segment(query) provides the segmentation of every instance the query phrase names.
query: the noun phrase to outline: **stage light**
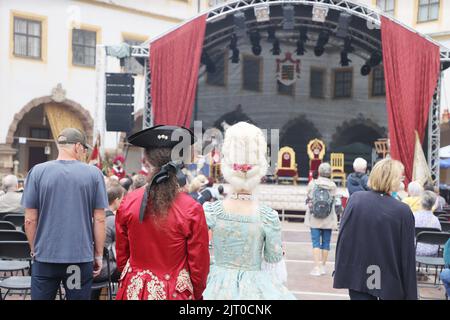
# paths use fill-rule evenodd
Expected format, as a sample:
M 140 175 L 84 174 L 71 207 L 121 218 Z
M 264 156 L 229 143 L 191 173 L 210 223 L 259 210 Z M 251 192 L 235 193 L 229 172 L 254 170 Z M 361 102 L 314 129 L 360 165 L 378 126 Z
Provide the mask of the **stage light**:
M 354 51 L 354 47 L 352 45 L 352 39 L 351 37 L 347 37 L 346 39 L 345 37 L 344 44 L 344 51 L 347 51 L 345 52 L 350 53 Z
M 236 34 L 232 34 L 230 42 L 229 49 L 233 50 L 237 48 L 237 38 Z
M 239 63 L 240 59 L 240 52 L 238 48 L 234 48 L 232 51 L 232 55 L 231 60 L 232 63 L 237 63 L 235 64 Z
M 303 43 L 307 41 L 308 39 L 309 41 L 309 38 L 307 34 L 307 26 L 302 26 L 299 28 L 300 34 L 300 41 L 304 42 Z
M 273 55 L 280 55 L 281 51 L 279 41 L 278 39 L 275 39 L 273 43 L 273 47 L 271 51 Z
M 348 57 L 348 52 L 344 51 L 341 51 L 341 58 L 340 63 L 342 67 L 349 66 L 350 62 L 352 62 Z
M 215 73 L 216 71 L 216 67 L 213 61 L 210 57 L 206 51 L 203 51 L 201 57 L 201 63 L 205 65 L 206 67 L 206 71 L 209 73 Z
M 294 10 L 294 6 L 290 5 L 287 5 L 283 7 L 283 30 L 293 30 L 294 28 L 294 17 L 295 13 Z
M 274 41 L 276 39 L 276 35 L 274 34 L 276 34 L 275 27 L 271 26 L 269 26 L 267 30 L 268 34 L 268 36 L 267 40 L 270 42 Z
M 312 14 L 312 20 L 316 22 L 325 22 L 327 17 L 328 11 L 328 7 L 318 5 L 314 5 L 313 7 Z
M 260 5 L 254 7 L 254 12 L 256 19 L 257 22 L 263 22 L 270 21 L 270 6 L 266 5 Z
M 343 12 L 341 12 L 339 18 L 337 30 L 336 35 L 338 37 L 345 38 L 348 36 L 350 23 L 351 23 L 352 17 L 351 15 Z
M 262 48 L 260 44 L 261 37 L 258 31 L 254 31 L 250 33 L 250 39 L 252 46 L 252 51 L 254 55 L 258 56 L 261 54 L 262 50 Z
M 306 51 L 304 47 L 304 42 L 303 42 L 300 40 L 298 40 L 296 44 L 297 48 L 296 49 L 296 54 L 300 56 L 305 54 L 303 53 L 307 52 Z
M 370 58 L 368 62 L 369 66 L 374 67 L 378 66 L 381 63 L 382 59 L 382 55 L 377 51 L 376 51 L 372 53 Z
M 234 26 L 235 33 L 236 33 L 240 36 L 245 36 L 246 32 L 245 16 L 244 12 L 238 12 L 234 14 L 234 20 L 235 28 Z
M 329 33 L 329 32 L 324 30 L 320 32 L 319 35 L 314 51 L 316 56 L 320 56 L 324 53 L 325 49 L 325 45 L 328 43 L 330 34 Z
M 365 64 L 361 67 L 361 74 L 362 76 L 366 76 L 370 74 L 371 70 L 371 68 L 367 63 Z

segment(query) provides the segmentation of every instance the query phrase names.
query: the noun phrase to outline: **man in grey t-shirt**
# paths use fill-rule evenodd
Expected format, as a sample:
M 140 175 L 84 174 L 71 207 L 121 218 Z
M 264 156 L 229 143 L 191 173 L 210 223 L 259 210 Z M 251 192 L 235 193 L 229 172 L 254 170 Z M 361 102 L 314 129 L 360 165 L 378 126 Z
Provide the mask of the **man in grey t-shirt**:
M 25 229 L 34 261 L 32 271 L 32 279 L 31 298 L 39 300 L 49 300 L 54 299 L 62 281 L 68 299 L 89 299 L 93 278 L 99 274 L 102 268 L 103 249 L 105 238 L 105 210 L 108 206 L 106 190 L 103 175 L 99 169 L 81 162 L 85 158 L 88 147 L 85 136 L 82 132 L 73 128 L 67 128 L 62 131 L 57 139 L 59 153 L 57 160 L 44 163 L 37 165 L 31 169 L 26 179 L 22 204 L 25 208 Z

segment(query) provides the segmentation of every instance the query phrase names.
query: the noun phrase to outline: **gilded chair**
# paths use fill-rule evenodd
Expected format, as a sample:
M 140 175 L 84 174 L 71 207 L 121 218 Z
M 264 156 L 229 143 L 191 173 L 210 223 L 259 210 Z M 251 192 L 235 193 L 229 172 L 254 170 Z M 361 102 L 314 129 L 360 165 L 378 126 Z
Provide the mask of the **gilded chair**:
M 344 169 L 344 154 L 342 153 L 331 153 L 330 157 L 331 173 L 331 179 L 337 178 L 341 178 L 342 185 L 345 186 L 346 184 L 346 175 Z
M 313 172 L 317 172 L 318 168 L 322 162 L 325 154 L 325 146 L 324 142 L 318 139 L 314 139 L 310 141 L 309 142 L 307 146 L 307 153 L 310 160 L 309 163 L 310 168 L 309 173 L 309 182 L 313 177 Z
M 282 147 L 278 153 L 278 159 L 276 172 L 275 177 L 277 183 L 279 182 L 279 178 L 293 178 L 293 184 L 296 185 L 298 178 L 298 173 L 295 153 L 293 149 L 289 147 Z

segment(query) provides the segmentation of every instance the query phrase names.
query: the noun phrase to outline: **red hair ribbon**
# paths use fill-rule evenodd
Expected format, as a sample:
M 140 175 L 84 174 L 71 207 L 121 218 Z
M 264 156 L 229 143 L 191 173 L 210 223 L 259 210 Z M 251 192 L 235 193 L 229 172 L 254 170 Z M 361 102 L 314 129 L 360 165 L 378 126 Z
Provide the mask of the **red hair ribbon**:
M 234 163 L 233 166 L 233 170 L 238 171 L 244 172 L 245 173 L 252 169 L 252 165 L 246 164 L 238 164 Z

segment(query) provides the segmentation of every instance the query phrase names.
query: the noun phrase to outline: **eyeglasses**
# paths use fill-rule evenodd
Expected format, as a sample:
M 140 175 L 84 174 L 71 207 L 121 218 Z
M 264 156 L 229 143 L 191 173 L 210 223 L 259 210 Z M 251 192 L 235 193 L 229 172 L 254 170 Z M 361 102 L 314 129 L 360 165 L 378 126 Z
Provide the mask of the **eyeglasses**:
M 86 153 L 88 150 L 88 148 L 85 144 L 81 143 L 80 144 L 83 148 Z

